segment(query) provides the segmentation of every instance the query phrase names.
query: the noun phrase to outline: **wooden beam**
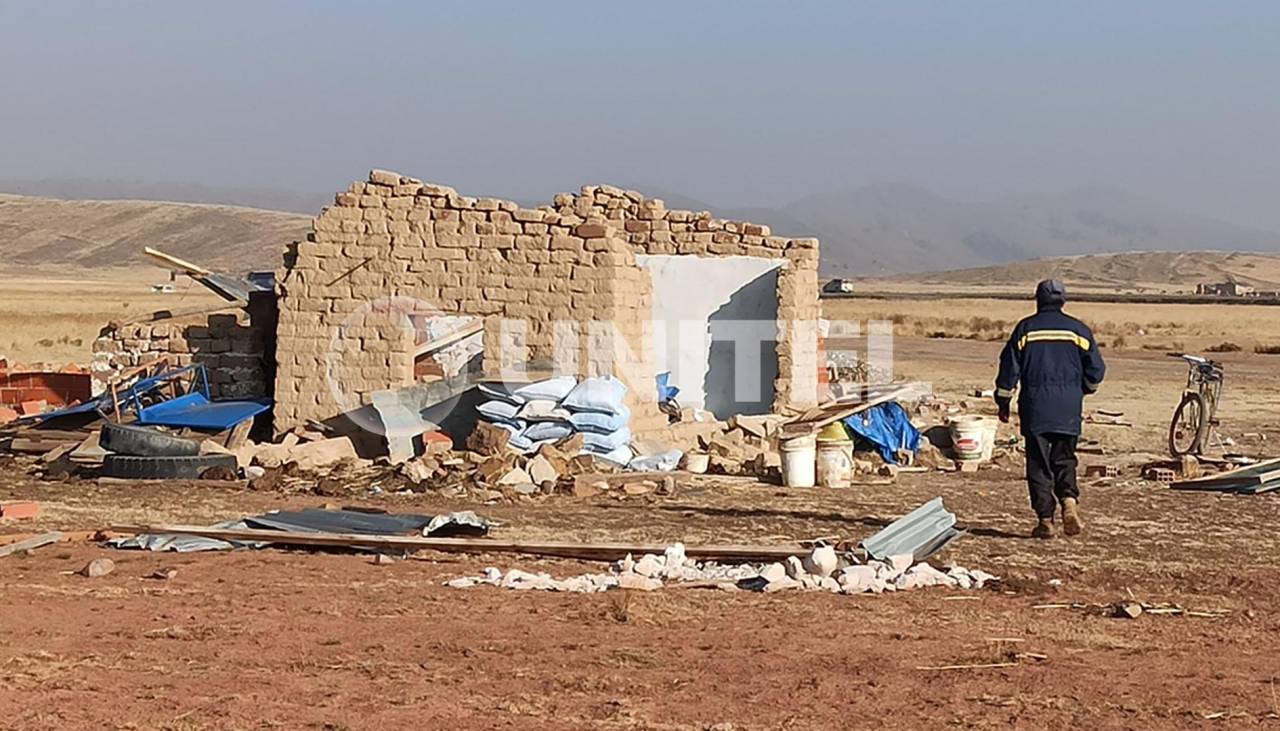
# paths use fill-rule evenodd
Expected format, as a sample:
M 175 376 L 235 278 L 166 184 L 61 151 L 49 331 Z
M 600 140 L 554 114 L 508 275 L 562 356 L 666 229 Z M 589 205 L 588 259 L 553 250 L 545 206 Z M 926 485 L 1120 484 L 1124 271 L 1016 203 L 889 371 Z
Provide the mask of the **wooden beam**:
M 144 247 L 144 253 L 165 264 L 170 268 L 184 271 L 186 274 L 196 276 L 206 276 L 212 274 L 212 272 L 197 265 L 174 256 L 149 247 Z
M 64 534 L 54 531 L 11 543 L 0 547 L 0 557 L 4 557 L 20 551 L 30 550 L 61 541 Z
M 483 320 L 467 326 L 459 330 L 415 346 L 415 359 L 423 357 L 423 356 L 452 344 L 482 331 L 484 326 Z
M 160 524 L 126 524 L 110 526 L 112 532 L 130 535 L 151 534 L 169 534 L 190 535 L 244 542 L 266 542 L 283 545 L 410 550 L 432 550 L 451 553 L 510 553 L 604 561 L 621 559 L 627 555 L 662 554 L 668 546 L 663 544 L 576 543 L 505 541 L 488 539 L 436 538 L 319 532 L 298 532 L 254 529 L 222 529 L 203 526 Z M 779 561 L 791 556 L 805 556 L 809 551 L 799 546 L 708 545 L 684 547 L 689 558 L 725 561 Z

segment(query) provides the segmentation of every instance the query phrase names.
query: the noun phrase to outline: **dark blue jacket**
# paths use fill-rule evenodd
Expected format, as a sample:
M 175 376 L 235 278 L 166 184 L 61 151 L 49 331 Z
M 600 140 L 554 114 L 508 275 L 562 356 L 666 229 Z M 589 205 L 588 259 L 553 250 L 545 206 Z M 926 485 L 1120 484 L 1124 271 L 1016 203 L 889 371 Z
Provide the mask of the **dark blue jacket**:
M 999 371 L 996 381 L 996 400 L 1007 403 L 1021 384 L 1018 402 L 1021 430 L 1024 435 L 1051 433 L 1080 435 L 1083 395 L 1095 392 L 1105 376 L 1105 365 L 1092 332 L 1080 321 L 1062 312 L 1060 305 L 1041 305 L 1037 314 L 1019 321 L 1000 355 Z

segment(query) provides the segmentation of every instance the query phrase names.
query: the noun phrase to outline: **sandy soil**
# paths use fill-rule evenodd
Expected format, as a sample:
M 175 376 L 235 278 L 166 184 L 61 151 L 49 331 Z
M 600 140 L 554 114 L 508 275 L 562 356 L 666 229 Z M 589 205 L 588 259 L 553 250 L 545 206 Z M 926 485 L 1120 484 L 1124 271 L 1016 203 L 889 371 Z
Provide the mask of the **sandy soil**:
M 819 536 L 861 539 L 922 501 L 940 494 L 969 531 L 937 560 L 985 569 L 1006 579 L 992 590 L 969 593 L 933 589 L 885 596 L 763 595 L 684 589 L 582 596 L 446 589 L 439 582 L 492 565 L 567 574 L 595 568 L 583 563 L 505 556 L 454 557 L 426 554 L 390 565 L 375 565 L 367 555 L 273 550 L 180 556 L 111 551 L 89 543 L 62 544 L 0 561 L 0 713 L 9 728 L 227 728 L 779 729 L 972 727 L 1085 728 L 1199 728 L 1215 723 L 1254 727 L 1280 724 L 1280 614 L 1277 610 L 1280 499 L 1178 493 L 1138 478 L 1137 458 L 1085 455 L 1086 463 L 1113 459 L 1126 466 L 1120 480 L 1083 486 L 1088 530 L 1083 538 L 1033 542 L 1019 459 L 1009 457 L 974 475 L 916 474 L 840 490 L 790 490 L 733 479 L 682 490 L 676 497 L 553 498 L 477 506 L 428 495 L 370 495 L 366 483 L 351 484 L 347 502 L 422 513 L 469 507 L 503 523 L 497 536 L 592 540 L 782 542 Z M 8 533 L 58 528 L 86 530 L 122 520 L 212 521 L 277 507 L 315 505 L 334 498 L 248 491 L 208 484 L 98 486 L 94 481 L 41 482 L 13 465 L 0 470 L 0 499 L 36 498 L 46 510 L 35 523 L 0 525 Z M 1086 434 L 1117 452 L 1162 449 L 1164 422 L 1181 386 L 1181 371 L 1157 355 L 1115 356 L 1110 380 L 1093 406 L 1120 407 L 1138 427 L 1088 426 Z M 1280 436 L 1280 378 L 1264 357 L 1248 355 L 1228 363 L 1231 386 L 1222 416 L 1227 434 L 1261 431 L 1270 438 L 1246 448 L 1261 453 Z M 994 343 L 900 341 L 898 365 L 957 400 L 969 387 L 989 385 Z M 1144 615 L 1127 621 L 1071 609 L 1035 609 L 1037 605 L 1131 599 L 1230 612 L 1219 618 Z M 103 555 L 119 564 L 109 576 L 90 580 L 70 572 Z M 941 671 L 919 668 L 1003 661 L 1013 667 Z M 178 569 L 168 581 L 144 578 L 162 566 Z

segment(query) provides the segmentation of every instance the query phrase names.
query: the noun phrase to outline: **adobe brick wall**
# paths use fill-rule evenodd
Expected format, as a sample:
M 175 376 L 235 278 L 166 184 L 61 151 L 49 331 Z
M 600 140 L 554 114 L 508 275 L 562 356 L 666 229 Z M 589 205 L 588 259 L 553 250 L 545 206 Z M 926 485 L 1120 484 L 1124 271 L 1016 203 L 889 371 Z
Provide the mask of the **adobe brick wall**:
M 203 363 L 206 367 L 212 399 L 225 399 L 260 397 L 271 394 L 264 355 L 269 334 L 251 324 L 247 312 L 213 314 L 208 316 L 155 323 L 133 323 L 105 329 L 93 345 L 94 354 L 91 369 L 95 383 L 95 392 L 101 392 L 110 377 L 126 369 L 168 354 L 175 366 Z
M 377 169 L 335 196 L 335 204 L 316 217 L 308 241 L 297 242 L 277 276 L 280 314 L 277 332 L 276 429 L 287 429 L 311 419 L 324 420 L 368 403 L 373 393 L 412 382 L 414 333 L 407 313 L 413 309 L 485 317 L 485 366 L 492 371 L 515 360 L 550 360 L 566 346 L 578 352 L 577 369 L 581 376 L 612 372 L 630 382 L 635 433 L 666 423 L 648 394 L 653 390 L 653 346 L 650 329 L 652 284 L 634 259 L 636 254 L 742 255 L 786 259 L 779 276 L 779 376 L 775 385 L 776 405 L 810 406 L 816 397 L 817 346 L 788 320 L 818 318 L 817 240 L 773 237 L 767 227 L 715 219 L 709 214 L 666 210 L 661 201 L 609 186 L 586 186 L 577 195 L 560 194 L 551 205 L 527 210 L 510 201 L 460 196 L 452 189 Z M 579 323 L 579 333 L 566 333 L 559 323 Z M 504 332 L 502 320 L 517 320 L 523 325 Z M 600 333 L 601 323 L 611 323 L 609 335 Z M 605 356 L 598 345 L 611 344 Z

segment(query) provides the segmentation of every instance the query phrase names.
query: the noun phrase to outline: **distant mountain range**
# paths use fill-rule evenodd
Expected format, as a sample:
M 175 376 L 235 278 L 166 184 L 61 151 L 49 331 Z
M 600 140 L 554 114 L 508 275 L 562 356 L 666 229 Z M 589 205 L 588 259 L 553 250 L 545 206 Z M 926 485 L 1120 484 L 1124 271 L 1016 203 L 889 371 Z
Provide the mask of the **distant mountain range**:
M 779 235 L 822 239 L 822 273 L 831 276 L 857 277 L 978 267 L 1055 256 L 1153 250 L 1182 252 L 1202 250 L 1280 252 L 1280 233 L 1249 228 L 1164 206 L 1120 190 L 1092 186 L 1058 193 L 1014 196 L 983 202 L 958 201 L 910 184 L 885 183 L 865 186 L 848 191 L 808 196 L 782 206 L 749 208 L 714 206 L 689 197 L 643 185 L 628 186 L 665 200 L 667 207 L 710 211 L 718 217 L 767 224 Z M 243 268 L 276 267 L 280 249 L 306 232 L 306 218 L 331 201 L 331 194 L 179 184 L 153 184 L 76 180 L 42 181 L 0 181 L 0 191 L 80 201 L 129 199 L 130 205 L 71 206 L 65 201 L 10 198 L 0 210 L 0 251 L 23 262 L 101 264 L 121 253 L 144 245 L 171 246 L 177 254 L 205 251 L 215 261 L 244 262 Z M 141 211 L 149 211 L 150 219 L 127 220 Z M 77 241 L 94 243 L 90 250 L 79 251 Z M 218 204 L 181 208 L 183 203 Z M 148 206 L 141 201 L 171 201 Z
M 1136 251 L 1195 251 L 1202 250 L 1280 252 L 1280 232 L 1257 230 L 1163 206 L 1122 191 L 1098 187 L 1083 188 L 1059 193 L 1016 196 L 985 202 L 964 202 L 946 198 L 920 187 L 904 184 L 875 184 L 845 192 L 809 196 L 778 208 L 711 208 L 698 201 L 676 195 L 665 196 L 668 206 L 710 210 L 720 218 L 742 218 L 770 225 L 775 233 L 794 236 L 815 236 L 821 239 L 822 269 L 826 275 L 852 277 L 967 268 L 1055 256 Z

